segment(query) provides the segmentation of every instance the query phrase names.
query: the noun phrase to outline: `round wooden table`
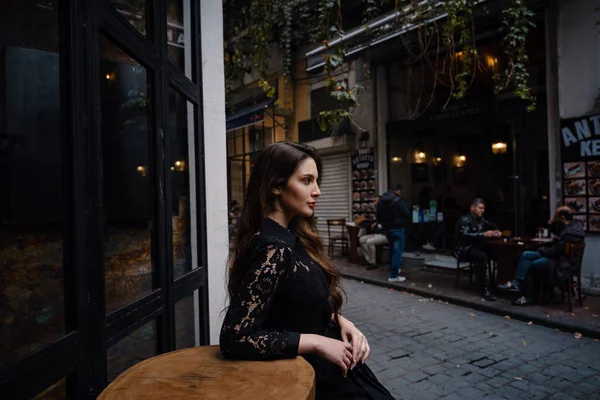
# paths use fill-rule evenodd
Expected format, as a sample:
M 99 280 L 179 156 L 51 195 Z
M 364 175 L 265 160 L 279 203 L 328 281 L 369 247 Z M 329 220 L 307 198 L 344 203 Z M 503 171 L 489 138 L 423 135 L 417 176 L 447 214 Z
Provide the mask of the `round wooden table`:
M 260 362 L 252 361 L 227 360 L 222 357 L 218 346 L 202 346 L 163 354 L 144 361 L 128 369 L 114 380 L 99 396 L 99 400 L 160 399 L 204 399 L 209 400 L 238 399 L 249 400 L 268 399 L 313 400 L 315 395 L 315 375 L 311 365 L 302 358 Z

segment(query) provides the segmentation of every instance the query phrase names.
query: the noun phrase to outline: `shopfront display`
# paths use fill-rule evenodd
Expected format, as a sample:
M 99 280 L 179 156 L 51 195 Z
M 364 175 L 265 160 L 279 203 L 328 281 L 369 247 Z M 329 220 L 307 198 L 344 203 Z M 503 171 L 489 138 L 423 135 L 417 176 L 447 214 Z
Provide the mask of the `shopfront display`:
M 571 208 L 576 218 L 581 221 L 587 231 L 592 232 L 600 232 L 600 115 L 594 115 L 565 120 L 561 121 L 561 135 L 562 169 L 564 204 Z

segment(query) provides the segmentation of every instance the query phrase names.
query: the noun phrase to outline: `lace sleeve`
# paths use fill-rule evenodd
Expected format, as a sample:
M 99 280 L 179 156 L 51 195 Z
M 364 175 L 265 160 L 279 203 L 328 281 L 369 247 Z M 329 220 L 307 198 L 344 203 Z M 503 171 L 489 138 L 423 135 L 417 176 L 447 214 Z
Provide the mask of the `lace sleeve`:
M 263 326 L 280 281 L 290 263 L 291 257 L 291 249 L 270 245 L 259 251 L 242 282 L 239 292 L 232 296 L 229 308 L 222 327 L 220 337 L 220 346 L 223 357 L 253 360 L 262 360 L 286 358 L 292 358 L 298 355 L 298 350 L 300 334 L 296 332 L 283 331 L 268 329 Z

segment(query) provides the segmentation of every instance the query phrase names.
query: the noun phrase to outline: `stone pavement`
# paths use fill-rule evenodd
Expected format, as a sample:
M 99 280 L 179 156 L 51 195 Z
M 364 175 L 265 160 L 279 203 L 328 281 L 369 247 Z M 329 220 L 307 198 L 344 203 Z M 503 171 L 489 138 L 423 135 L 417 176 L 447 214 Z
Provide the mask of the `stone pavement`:
M 342 311 L 368 338 L 372 351 L 367 363 L 386 387 L 399 399 L 461 399 L 600 399 L 600 342 L 584 337 L 577 339 L 573 334 L 477 311 L 414 295 L 346 279 L 343 283 L 348 299 Z
M 402 268 L 402 274 L 408 278 L 404 283 L 388 283 L 387 278 L 387 266 L 368 271 L 364 267 L 349 263 L 343 259 L 333 259 L 342 276 L 381 286 L 392 287 L 426 297 L 432 297 L 455 304 L 474 308 L 479 310 L 504 316 L 509 315 L 514 319 L 533 321 L 537 324 L 572 332 L 581 332 L 586 336 L 600 339 L 600 297 L 590 296 L 585 296 L 583 309 L 575 300 L 573 307 L 573 312 L 569 314 L 566 302 L 562 301 L 559 294 L 551 303 L 538 306 L 515 307 L 511 304 L 505 293 L 498 293 L 499 297 L 498 301 L 488 302 L 482 299 L 478 294 L 475 285 L 469 285 L 468 272 L 461 273 L 461 281 L 458 288 L 454 287 L 456 271 L 427 267 L 420 261 L 405 259 Z

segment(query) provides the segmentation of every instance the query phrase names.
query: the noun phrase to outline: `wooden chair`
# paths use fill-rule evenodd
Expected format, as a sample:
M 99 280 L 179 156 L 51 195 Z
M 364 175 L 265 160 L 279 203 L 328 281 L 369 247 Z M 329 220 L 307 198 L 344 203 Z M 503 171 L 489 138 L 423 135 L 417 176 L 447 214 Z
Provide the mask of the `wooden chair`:
M 585 243 L 567 243 L 565 246 L 565 255 L 569 263 L 569 268 L 570 272 L 568 280 L 560 284 L 561 288 L 562 299 L 564 302 L 564 286 L 567 285 L 568 297 L 568 311 L 573 312 L 572 304 L 574 283 L 573 278 L 577 277 L 577 292 L 579 299 L 579 303 L 580 307 L 583 307 L 583 296 L 581 290 L 581 268 L 585 247 Z M 544 283 L 546 278 L 545 275 L 537 277 L 539 281 L 538 304 L 543 304 L 544 294 Z
M 460 276 L 461 270 L 469 269 L 469 284 L 472 285 L 473 283 L 473 278 L 474 270 L 476 267 L 475 263 L 469 261 L 467 266 L 461 266 L 461 261 L 456 257 L 457 263 L 457 268 L 455 283 L 455 288 L 458 287 Z M 495 269 L 493 265 L 493 261 L 488 260 L 487 267 L 487 271 L 489 275 L 490 279 L 490 288 L 495 287 Z
M 348 237 L 346 233 L 346 219 L 341 219 L 327 219 L 328 243 L 328 249 L 329 257 L 333 259 L 334 251 L 335 246 L 341 246 L 343 256 L 348 250 Z
M 468 269 L 469 269 L 469 284 L 472 285 L 473 283 L 474 264 L 470 262 L 469 261 L 467 266 L 462 266 L 461 268 L 461 262 L 458 257 L 456 259 L 457 263 L 456 274 L 455 284 L 455 288 L 457 288 L 459 282 L 461 270 Z
M 567 243 L 565 249 L 565 254 L 569 262 L 569 267 L 570 271 L 569 278 L 567 282 L 568 286 L 568 298 L 569 312 L 572 312 L 573 290 L 574 284 L 573 277 L 577 276 L 577 295 L 578 293 L 580 307 L 583 307 L 583 296 L 581 290 L 581 268 L 585 247 L 585 243 L 579 243 L 575 244 L 571 243 Z

